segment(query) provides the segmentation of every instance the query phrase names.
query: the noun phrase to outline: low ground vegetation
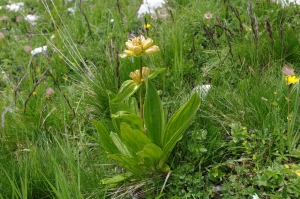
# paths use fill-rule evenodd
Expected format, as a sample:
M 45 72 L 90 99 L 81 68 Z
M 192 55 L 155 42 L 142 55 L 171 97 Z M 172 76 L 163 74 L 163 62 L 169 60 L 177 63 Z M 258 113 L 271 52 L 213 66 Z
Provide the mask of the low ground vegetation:
M 298 76 L 300 70 L 299 5 L 284 6 L 269 1 L 169 0 L 163 9 L 157 10 L 157 16 L 146 15 L 141 18 L 136 18 L 141 1 L 118 0 L 114 1 L 83 1 L 43 0 L 39 1 L 25 0 L 21 10 L 16 12 L 5 9 L 13 2 L 2 0 L 0 6 L 0 72 L 0 110 L 1 114 L 0 147 L 0 198 L 212 198 L 252 198 L 293 199 L 300 198 L 300 148 L 299 90 Z M 145 86 L 157 89 L 157 98 L 161 99 L 163 113 L 167 122 L 175 112 L 198 92 L 201 103 L 190 124 L 166 161 L 167 169 L 156 170 L 148 175 L 123 176 L 131 169 L 109 158 L 103 139 L 92 122 L 99 121 L 109 132 L 114 130 L 115 124 L 111 117 L 109 96 L 115 96 L 124 82 L 130 79 L 129 74 L 140 67 L 140 62 L 134 57 L 121 58 L 128 39 L 140 35 L 151 38 L 160 50 L 143 61 L 151 68 L 163 69 Z M 28 14 L 39 17 L 34 21 L 28 21 Z M 142 98 L 132 93 L 139 102 Z

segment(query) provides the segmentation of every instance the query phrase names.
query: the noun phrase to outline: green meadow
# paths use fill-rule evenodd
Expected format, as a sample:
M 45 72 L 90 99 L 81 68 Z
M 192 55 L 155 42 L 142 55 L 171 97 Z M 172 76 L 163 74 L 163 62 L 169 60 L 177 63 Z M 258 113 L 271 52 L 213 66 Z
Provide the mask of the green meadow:
M 166 199 L 190 198 L 209 199 L 300 199 L 300 88 L 298 76 L 300 72 L 300 5 L 274 2 L 270 0 L 231 1 L 227 0 L 170 0 L 151 14 L 146 14 L 138 18 L 138 11 L 143 1 L 121 0 L 24 0 L 20 10 L 13 10 L 11 0 L 0 0 L 0 112 L 1 116 L 0 137 L 0 198 L 25 199 L 81 199 L 103 198 Z

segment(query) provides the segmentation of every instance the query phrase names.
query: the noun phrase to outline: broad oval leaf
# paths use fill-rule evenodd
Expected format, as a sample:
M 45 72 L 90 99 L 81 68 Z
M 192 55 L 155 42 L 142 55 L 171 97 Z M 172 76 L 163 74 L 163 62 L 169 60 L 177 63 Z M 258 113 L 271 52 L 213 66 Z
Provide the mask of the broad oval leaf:
M 164 129 L 165 123 L 164 111 L 163 108 L 161 100 L 159 96 L 155 87 L 151 81 L 147 79 L 145 79 L 146 85 L 146 95 L 144 105 L 144 118 L 146 129 L 147 136 L 153 141 L 153 143 L 160 147 L 162 147 L 162 134 Z
M 131 157 L 131 155 L 126 146 L 122 141 L 118 135 L 118 134 L 111 132 L 110 135 L 111 138 L 116 147 L 118 148 L 121 153 L 122 154 L 126 156 Z
M 148 75 L 148 79 L 153 79 L 160 73 L 166 70 L 165 68 L 161 68 L 157 69 L 151 70 L 151 72 L 149 76 Z
M 139 162 L 138 157 L 130 157 L 119 154 L 110 154 L 112 155 L 108 155 L 108 158 L 112 159 L 120 164 L 125 168 L 131 172 L 137 175 L 143 175 L 147 170 L 147 168 L 138 164 Z
M 136 153 L 144 149 L 145 145 L 152 143 L 151 142 L 151 141 L 143 132 L 138 130 L 134 130 L 126 123 L 121 123 L 121 136 L 122 140 L 126 146 L 127 146 L 128 150 L 132 152 L 132 154 L 136 155 Z
M 137 154 L 142 160 L 140 164 L 145 165 L 150 169 L 153 171 L 157 171 L 158 169 L 158 164 L 163 154 L 163 152 L 161 148 L 156 145 L 152 143 L 146 145 L 143 150 L 137 153 Z
M 123 82 L 116 97 L 117 98 L 112 99 L 111 102 L 121 102 L 126 100 L 134 94 L 139 88 L 142 84 L 141 83 L 137 83 L 132 80 L 128 80 L 124 82 Z
M 101 122 L 94 120 L 93 119 L 93 124 L 94 124 L 98 132 L 101 139 L 102 144 L 105 151 L 112 154 L 116 154 L 120 153 L 120 152 L 114 143 L 109 134 L 109 133 L 105 127 Z
M 128 112 L 124 111 L 120 111 L 116 113 L 111 115 L 111 117 L 115 119 L 116 118 L 123 119 L 128 122 L 131 123 L 132 126 L 137 127 L 140 131 L 144 131 L 143 123 L 143 119 L 140 116 L 133 113 Z
M 162 164 L 164 163 L 175 146 L 177 142 L 181 139 L 183 134 L 186 129 L 190 124 L 196 113 L 200 105 L 201 100 L 198 94 L 199 93 L 194 93 L 190 99 L 182 106 L 178 109 L 170 119 L 165 128 L 165 130 L 163 136 L 163 145 L 164 157 L 162 162 L 160 163 Z
M 117 184 L 126 180 L 133 176 L 133 174 L 131 173 L 126 173 L 118 175 L 117 175 L 111 178 L 106 178 L 102 180 L 101 179 L 101 184 Z
M 110 113 L 113 114 L 114 114 L 120 111 L 129 112 L 131 112 L 131 110 L 129 106 L 124 102 L 112 102 L 110 101 L 109 103 Z M 119 136 L 120 134 L 120 125 L 122 122 L 126 122 L 126 120 L 122 118 L 112 118 L 112 122 L 114 126 L 115 131 Z M 110 100 L 112 99 L 116 98 L 116 95 L 110 91 L 107 91 Z
M 127 102 L 128 107 L 130 108 L 131 112 L 137 115 L 138 115 L 140 114 L 137 101 L 135 97 L 130 97 Z

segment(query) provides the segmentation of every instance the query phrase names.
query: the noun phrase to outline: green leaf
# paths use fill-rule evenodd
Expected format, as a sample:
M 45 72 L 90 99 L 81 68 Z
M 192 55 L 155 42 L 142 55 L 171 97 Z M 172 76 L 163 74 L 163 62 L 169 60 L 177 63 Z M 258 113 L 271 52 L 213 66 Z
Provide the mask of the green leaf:
M 148 79 L 153 79 L 160 73 L 166 70 L 164 69 L 166 68 L 158 68 L 160 69 L 151 70 L 151 72 L 149 76 L 148 75 Z
M 134 94 L 139 88 L 142 84 L 140 83 L 136 83 L 135 81 L 131 80 L 127 80 L 122 84 L 116 97 L 117 98 L 112 99 L 111 102 L 121 102 L 126 100 Z
M 233 138 L 233 142 L 237 143 L 237 142 L 245 140 L 247 136 L 247 132 L 239 122 L 235 122 L 230 125 L 231 127 L 231 134 Z
M 145 145 L 150 144 L 151 142 L 151 141 L 142 131 L 136 130 L 131 129 L 130 125 L 129 125 L 126 123 L 121 123 L 121 137 L 123 141 L 129 150 L 136 155 L 136 153 L 144 149 Z
M 161 166 L 163 167 L 159 167 L 159 164 L 158 164 L 163 154 L 163 152 L 161 148 L 156 145 L 152 143 L 151 143 L 147 145 L 146 145 L 143 150 L 137 153 L 137 154 L 142 160 L 141 164 L 145 165 L 150 169 L 153 171 L 161 171 L 163 168 L 163 172 L 167 172 L 169 171 L 169 167 L 166 165 Z
M 300 150 L 298 149 L 293 149 L 295 150 L 291 151 L 290 155 L 291 157 L 300 158 Z
M 146 85 L 146 95 L 144 105 L 144 118 L 146 129 L 147 136 L 154 142 L 157 146 L 162 147 L 162 134 L 164 129 L 165 123 L 164 112 L 161 100 L 153 83 L 147 79 L 145 79 Z
M 111 98 L 112 99 L 116 98 L 116 95 L 110 91 L 107 91 L 108 95 L 109 95 L 110 103 L 109 102 L 110 109 L 110 113 L 113 114 L 114 114 L 120 111 L 129 112 L 131 112 L 131 110 L 129 106 L 126 103 L 122 102 L 114 103 L 116 102 L 111 102 Z M 120 125 L 122 122 L 126 122 L 126 120 L 122 118 L 112 118 L 112 122 L 114 126 L 115 130 L 115 131 L 119 136 L 120 132 Z
M 163 144 L 164 158 L 163 158 L 161 163 L 159 164 L 163 164 L 166 160 L 178 141 L 181 139 L 183 134 L 186 129 L 190 124 L 196 113 L 200 105 L 200 98 L 198 94 L 194 93 L 190 99 L 181 107 L 174 114 L 170 119 L 165 128 L 165 130 L 163 136 Z
M 140 113 L 138 108 L 138 104 L 135 97 L 130 97 L 127 102 L 127 104 L 131 110 L 131 112 L 137 115 L 141 114 Z
M 94 124 L 98 132 L 102 142 L 103 148 L 104 148 L 106 152 L 114 154 L 120 153 L 120 152 L 112 140 L 109 134 L 109 133 L 105 127 L 101 122 L 94 120 L 93 119 L 93 124 Z
M 266 176 L 265 176 L 260 177 L 259 175 L 257 182 L 258 186 L 268 186 L 268 181 Z
M 140 131 L 144 131 L 143 123 L 143 119 L 140 116 L 133 113 L 131 113 L 124 111 L 120 111 L 115 114 L 112 114 L 111 117 L 115 119 L 116 118 L 123 119 L 123 120 L 131 123 L 131 125 L 137 127 Z
M 125 173 L 123 174 L 122 174 L 115 176 L 111 178 L 106 178 L 102 180 L 101 179 L 101 184 L 117 184 L 124 181 L 133 176 L 133 174 L 131 173 Z
M 270 199 L 282 199 L 282 196 L 273 194 L 267 194 L 265 195 L 270 197 Z
M 137 175 L 141 175 L 147 171 L 147 168 L 144 166 L 139 165 L 139 159 L 138 161 L 137 157 L 130 157 L 122 155 L 112 154 L 111 154 L 107 157 L 110 158 L 122 165 L 125 168 L 133 173 Z
M 123 155 L 131 157 L 131 155 L 126 146 L 122 141 L 118 135 L 118 134 L 111 132 L 110 136 L 113 142 L 118 149 Z

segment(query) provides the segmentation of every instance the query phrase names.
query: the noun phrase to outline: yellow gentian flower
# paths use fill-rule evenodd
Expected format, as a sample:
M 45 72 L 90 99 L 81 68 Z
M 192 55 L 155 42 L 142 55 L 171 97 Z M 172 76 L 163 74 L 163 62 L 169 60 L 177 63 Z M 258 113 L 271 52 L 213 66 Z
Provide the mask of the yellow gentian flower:
M 300 170 L 296 170 L 295 172 L 299 177 L 300 175 Z
M 299 78 L 297 76 L 293 75 L 288 75 L 290 76 L 285 76 L 284 79 L 285 81 L 288 85 L 292 84 L 296 84 L 299 80 Z
M 134 82 L 139 83 L 143 82 L 144 81 L 143 77 L 140 76 L 140 70 L 135 70 L 135 71 L 130 73 L 129 77 L 133 79 Z M 150 72 L 150 68 L 146 67 L 143 67 L 142 70 L 142 75 L 145 76 L 149 76 Z
M 155 53 L 159 51 L 159 47 L 155 45 L 152 46 L 153 42 L 154 41 L 150 38 L 147 38 L 147 39 L 143 36 L 141 34 L 141 36 L 131 39 L 128 40 L 125 44 L 127 48 L 127 50 L 124 50 L 122 56 L 121 54 L 122 59 L 124 57 L 131 56 L 135 56 L 150 55 Z

